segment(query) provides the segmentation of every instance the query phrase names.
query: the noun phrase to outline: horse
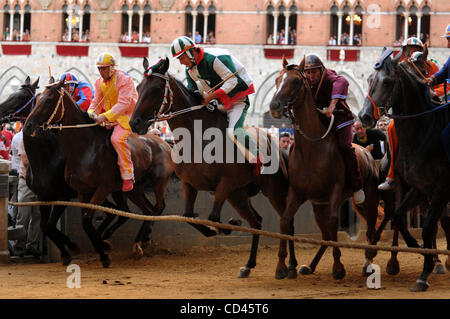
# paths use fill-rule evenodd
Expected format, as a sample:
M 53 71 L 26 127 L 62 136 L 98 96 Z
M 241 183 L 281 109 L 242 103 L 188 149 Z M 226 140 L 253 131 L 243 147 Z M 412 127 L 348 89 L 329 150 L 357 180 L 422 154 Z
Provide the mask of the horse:
M 25 148 L 29 162 L 26 179 L 27 185 L 37 196 L 40 201 L 67 201 L 76 197 L 76 193 L 64 180 L 65 157 L 58 141 L 57 131 L 45 131 L 37 138 L 31 138 L 27 136 L 23 136 Z M 63 266 L 70 264 L 73 255 L 79 254 L 80 250 L 77 244 L 55 226 L 67 206 L 40 206 L 39 210 L 41 215 L 40 226 L 44 234 L 52 240 L 60 251 Z M 23 85 L 15 92 L 8 96 L 4 102 L 0 104 L 0 122 L 9 122 L 13 120 L 24 121 L 31 111 L 40 93 L 36 93 L 39 83 L 39 78 L 33 83 L 28 75 Z M 113 232 L 128 219 L 124 217 L 119 217 L 118 221 L 107 229 L 114 217 L 108 214 L 97 230 L 103 234 L 102 238 L 106 240 L 112 236 Z M 121 193 L 116 191 L 112 196 L 117 205 L 107 200 L 103 204 L 103 206 L 129 211 L 128 206 Z M 54 83 L 54 78 L 50 77 L 49 83 Z
M 417 70 L 422 73 L 427 56 L 427 49 L 415 64 L 409 60 L 399 62 L 399 56 L 391 60 L 390 52 L 383 49 L 382 55 L 376 65 L 376 70 L 370 77 L 371 86 L 359 116 L 365 125 L 373 127 L 381 114 L 391 110 L 394 115 L 387 115 L 394 118 L 399 144 L 399 151 L 397 165 L 397 173 L 410 188 L 403 200 L 396 209 L 393 217 L 397 220 L 404 217 L 407 211 L 424 201 L 429 204 L 422 230 L 423 248 L 432 248 L 439 219 L 445 232 L 447 241 L 447 249 L 450 249 L 450 217 L 446 208 L 450 194 L 450 170 L 447 158 L 440 139 L 440 135 L 448 120 L 442 108 L 432 105 L 426 85 L 419 76 Z M 434 267 L 433 255 L 425 253 L 422 273 L 411 290 L 415 292 L 428 290 L 429 285 L 427 279 Z M 399 223 L 400 231 L 408 247 L 419 247 L 418 243 L 411 235 L 404 224 Z M 446 268 L 450 270 L 450 258 L 446 259 Z
M 255 177 L 253 173 L 254 166 L 247 161 L 237 161 L 235 155 L 239 152 L 231 141 L 232 148 L 220 149 L 221 145 L 225 148 L 227 138 L 227 121 L 225 116 L 216 109 L 212 113 L 204 108 L 171 118 L 167 120 L 170 128 L 173 132 L 182 131 L 189 133 L 181 139 L 176 139 L 174 149 L 182 142 L 190 142 L 193 147 L 189 150 L 183 149 L 183 155 L 188 159 L 176 162 L 175 172 L 181 181 L 184 198 L 184 216 L 191 217 L 198 217 L 194 212 L 194 203 L 199 190 L 214 192 L 214 198 L 213 207 L 208 219 L 220 223 L 220 214 L 223 204 L 227 200 L 243 219 L 247 221 L 252 228 L 261 229 L 262 218 L 251 204 L 250 197 L 254 196 L 261 191 L 268 198 L 279 215 L 284 210 L 287 182 L 284 158 L 280 156 L 280 165 L 274 174 L 262 174 Z M 151 118 L 160 110 L 164 113 L 169 111 L 182 112 L 191 106 L 201 104 L 201 98 L 188 90 L 183 84 L 168 73 L 169 61 L 167 57 L 152 73 L 145 77 L 137 87 L 139 96 L 130 124 L 133 131 L 142 134 L 146 132 L 151 122 Z M 202 141 L 202 145 L 195 144 L 213 128 L 219 129 L 221 134 L 216 135 L 214 141 L 218 146 L 215 153 L 222 151 L 226 162 L 220 160 L 208 161 L 203 157 L 196 162 L 195 158 L 210 147 L 210 141 Z M 249 276 L 251 269 L 256 266 L 256 258 L 259 240 L 259 235 L 254 234 L 252 238 L 251 252 L 247 264 L 241 268 L 238 277 L 245 278 Z M 206 236 L 215 236 L 217 232 L 204 226 L 190 224 Z M 296 265 L 293 242 L 290 242 L 291 256 L 291 262 Z M 144 70 L 148 70 L 149 64 L 145 57 L 143 63 Z M 172 100 L 173 103 L 168 104 L 164 107 L 164 100 Z M 278 154 L 279 150 L 272 149 L 273 154 Z M 229 222 L 233 224 L 239 223 L 233 219 Z M 172 92 L 169 99 L 168 91 Z M 230 233 L 222 230 L 225 235 Z M 200 121 L 201 129 L 197 126 Z
M 301 204 L 308 200 L 312 203 L 316 221 L 321 231 L 323 240 L 337 241 L 338 219 L 338 211 L 343 202 L 352 196 L 352 189 L 346 184 L 344 160 L 338 146 L 336 138 L 330 131 L 332 122 L 325 124 L 316 108 L 313 94 L 304 74 L 304 58 L 299 65 L 289 65 L 287 60 L 283 57 L 281 70 L 276 82 L 276 91 L 270 102 L 271 117 L 280 118 L 287 113 L 293 121 L 295 126 L 294 134 L 295 142 L 291 151 L 289 161 L 289 187 L 285 210 L 282 215 L 280 222 L 280 229 L 283 234 L 289 234 L 289 226 Z M 353 200 L 353 210 L 367 222 L 366 238 L 370 244 L 376 244 L 375 229 L 378 213 L 378 198 L 377 194 L 378 176 L 378 169 L 374 160 L 369 151 L 358 145 L 354 145 L 359 167 L 363 181 L 363 187 L 365 194 L 365 201 L 357 206 Z M 333 253 L 334 261 L 332 273 L 334 279 L 341 279 L 345 277 L 346 271 L 340 260 L 341 253 L 339 247 L 333 247 Z M 300 267 L 299 274 L 312 274 L 328 246 L 321 246 L 310 265 Z M 286 255 L 285 240 L 278 252 L 279 259 L 276 271 L 279 277 L 284 278 L 286 271 L 285 259 Z M 366 261 L 363 267 L 363 274 L 376 255 L 376 250 L 365 250 Z
M 66 158 L 64 177 L 68 185 L 77 192 L 77 196 L 80 202 L 88 202 L 99 205 L 103 203 L 109 194 L 121 192 L 122 181 L 117 163 L 117 154 L 110 141 L 111 131 L 99 126 L 77 129 L 63 129 L 58 135 L 61 148 Z M 143 137 L 132 135 L 128 139 L 132 152 L 132 159 L 134 164 L 136 184 L 133 190 L 122 194 L 137 205 L 146 215 L 160 215 L 165 207 L 164 198 L 165 191 L 169 178 L 174 173 L 170 156 L 170 148 L 166 142 L 151 134 Z M 25 135 L 35 140 L 46 133 L 46 124 L 59 123 L 64 126 L 82 124 L 95 124 L 85 111 L 79 109 L 72 97 L 63 89 L 64 79 L 54 84 L 47 86 L 41 95 L 35 107 L 28 117 L 23 130 Z M 110 244 L 101 238 L 101 233 L 92 226 L 93 210 L 82 208 L 82 224 L 84 229 L 100 257 L 103 267 L 109 267 L 111 262 L 109 256 Z M 149 237 L 152 230 L 153 222 L 144 221 L 135 239 L 134 249 L 137 257 L 143 254 L 142 249 L 149 241 Z M 154 207 L 145 196 L 144 187 L 151 182 L 157 200 Z

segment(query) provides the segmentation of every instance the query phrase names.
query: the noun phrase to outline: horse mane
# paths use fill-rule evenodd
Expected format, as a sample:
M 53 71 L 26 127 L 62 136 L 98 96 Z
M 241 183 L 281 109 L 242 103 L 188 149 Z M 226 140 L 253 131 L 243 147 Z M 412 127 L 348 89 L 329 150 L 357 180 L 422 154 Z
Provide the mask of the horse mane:
M 187 99 L 196 103 L 194 104 L 201 104 L 202 102 L 202 98 L 200 94 L 196 94 L 196 93 L 190 90 L 179 80 L 173 76 L 172 77 L 175 81 L 180 89 L 180 90 L 186 98 Z

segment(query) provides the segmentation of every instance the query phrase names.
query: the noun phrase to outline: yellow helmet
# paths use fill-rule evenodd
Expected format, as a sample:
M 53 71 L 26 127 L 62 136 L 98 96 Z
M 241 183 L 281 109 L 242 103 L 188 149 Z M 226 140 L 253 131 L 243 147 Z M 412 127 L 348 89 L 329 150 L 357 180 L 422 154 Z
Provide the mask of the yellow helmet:
M 103 53 L 99 55 L 96 61 L 97 68 L 98 67 L 115 66 L 116 64 L 115 58 L 110 54 L 108 53 Z

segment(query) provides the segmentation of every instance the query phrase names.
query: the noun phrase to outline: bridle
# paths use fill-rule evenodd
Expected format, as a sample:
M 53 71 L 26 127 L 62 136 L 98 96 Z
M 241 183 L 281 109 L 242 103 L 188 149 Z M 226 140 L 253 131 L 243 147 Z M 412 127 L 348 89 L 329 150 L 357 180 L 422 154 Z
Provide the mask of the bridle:
M 63 88 L 59 88 L 61 89 L 57 91 L 59 94 L 59 96 L 57 104 L 55 108 L 50 116 L 46 122 L 41 125 L 41 129 L 45 130 L 49 129 L 50 125 L 50 123 L 58 123 L 63 119 L 65 111 L 64 100 L 63 102 L 64 95 L 65 93 Z M 53 121 L 53 120 L 56 115 L 58 111 L 60 106 L 61 106 L 61 114 L 58 120 L 54 122 Z
M 283 111 L 284 115 L 290 118 L 294 125 L 294 128 L 306 139 L 311 142 L 317 142 L 322 140 L 326 138 L 331 130 L 334 122 L 334 114 L 331 115 L 330 123 L 325 133 L 321 137 L 317 138 L 312 138 L 307 135 L 301 130 L 300 126 L 296 123 L 295 116 L 293 111 L 293 107 L 299 98 L 299 94 L 296 94 L 295 98 L 291 101 L 288 102 Z M 296 67 L 292 67 L 286 70 L 293 70 L 297 71 L 300 75 L 303 81 L 303 85 L 306 86 L 306 83 L 310 83 L 309 82 L 306 77 L 302 71 Z M 315 109 L 324 115 L 324 111 L 318 108 Z M 320 83 L 321 84 L 324 78 L 323 74 Z
M 18 114 L 31 104 L 30 113 L 33 109 L 35 104 L 35 100 L 37 96 L 34 91 L 30 88 L 29 87 L 25 87 L 31 94 L 32 97 L 21 107 L 16 111 L 15 112 L 4 117 L 0 119 L 0 123 L 1 121 L 3 123 L 6 119 L 6 121 L 10 122 L 15 119 L 22 120 L 23 120 L 23 116 L 21 117 L 14 117 Z
M 160 117 L 165 113 L 170 111 L 172 107 L 173 103 L 173 92 L 170 86 L 169 80 L 169 76 L 167 72 L 164 74 L 153 72 L 152 71 L 151 75 L 158 77 L 164 80 L 165 82 L 165 88 L 163 100 L 162 99 L 161 105 L 157 114 L 157 117 Z
M 376 78 L 380 71 L 380 69 L 378 69 L 375 74 L 372 80 L 366 97 L 368 98 L 371 103 L 373 107 L 373 115 L 375 120 L 377 120 L 382 116 L 384 115 L 389 116 L 386 110 L 386 106 L 382 107 L 377 106 L 377 105 L 371 96 L 371 91 L 374 84 Z M 387 101 L 387 104 L 390 104 L 392 99 L 392 92 Z

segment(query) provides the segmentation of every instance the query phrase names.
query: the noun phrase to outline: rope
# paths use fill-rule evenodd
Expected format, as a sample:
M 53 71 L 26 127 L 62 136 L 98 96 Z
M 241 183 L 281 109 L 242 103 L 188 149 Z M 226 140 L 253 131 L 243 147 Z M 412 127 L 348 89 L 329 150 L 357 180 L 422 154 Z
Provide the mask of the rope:
M 380 246 L 354 243 L 346 243 L 331 241 L 318 240 L 307 238 L 299 238 L 294 236 L 260 230 L 241 226 L 237 226 L 204 220 L 175 215 L 155 216 L 148 216 L 130 213 L 115 209 L 105 207 L 88 203 L 62 201 L 44 202 L 37 201 L 24 203 L 10 202 L 7 204 L 15 206 L 36 206 L 43 205 L 48 206 L 50 205 L 78 207 L 101 211 L 116 215 L 143 221 L 170 221 L 183 222 L 208 226 L 212 227 L 244 232 L 279 239 L 304 243 L 322 246 L 328 246 L 355 249 L 364 249 L 412 253 L 450 255 L 450 250 L 429 249 L 421 248 L 397 247 Z

